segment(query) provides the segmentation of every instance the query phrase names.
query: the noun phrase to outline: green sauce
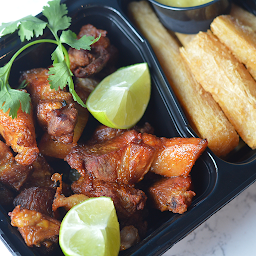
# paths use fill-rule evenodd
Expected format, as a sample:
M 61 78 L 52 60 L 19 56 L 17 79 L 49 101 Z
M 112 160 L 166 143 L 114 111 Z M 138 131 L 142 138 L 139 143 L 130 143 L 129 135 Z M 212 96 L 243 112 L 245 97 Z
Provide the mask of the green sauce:
M 213 1 L 211 0 L 155 0 L 158 2 L 168 6 L 179 7 L 188 7 L 197 6 Z

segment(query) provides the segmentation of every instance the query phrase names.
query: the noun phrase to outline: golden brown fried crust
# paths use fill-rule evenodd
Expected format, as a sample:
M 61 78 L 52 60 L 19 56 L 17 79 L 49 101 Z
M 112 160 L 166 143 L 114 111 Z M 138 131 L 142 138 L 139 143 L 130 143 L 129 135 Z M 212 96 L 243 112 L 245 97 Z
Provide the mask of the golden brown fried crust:
M 200 32 L 186 47 L 181 49 L 182 56 L 184 57 L 197 80 L 203 86 L 205 90 L 212 94 L 213 97 L 219 105 L 242 139 L 252 148 L 256 148 L 256 132 L 255 128 L 256 122 L 256 90 L 255 92 L 256 83 L 243 64 L 239 62 L 226 46 L 221 43 L 210 31 L 206 32 Z
M 49 247 L 58 242 L 58 237 L 59 233 L 60 223 L 58 220 L 51 218 L 43 214 L 33 210 L 23 209 L 19 205 L 14 208 L 14 210 L 8 214 L 11 218 L 11 225 L 17 227 L 27 245 L 31 247 L 33 246 L 40 247 L 43 245 Z
M 90 145 L 78 146 L 74 147 L 68 155 L 67 154 L 66 160 L 72 168 L 78 170 L 83 175 L 90 173 L 93 177 L 104 180 L 113 182 L 117 181 L 127 184 L 133 184 L 138 182 L 143 179 L 144 176 L 148 171 L 155 155 L 155 149 L 150 146 L 145 144 L 141 139 L 141 134 L 140 134 L 134 130 L 129 130 L 113 138 L 100 143 Z
M 36 140 L 35 129 L 32 115 L 32 111 L 28 114 L 24 112 L 19 108 L 16 118 L 13 118 L 8 115 L 8 113 L 4 113 L 1 109 L 0 112 L 0 133 L 3 137 L 7 145 L 11 147 L 15 153 L 19 153 L 15 157 L 16 162 L 23 165 L 28 165 L 32 164 L 37 157 L 39 153 L 39 149 L 38 149 Z
M 50 86 L 48 79 L 48 72 L 49 70 L 45 68 L 35 68 L 37 69 L 33 69 L 23 72 L 20 78 L 20 82 L 24 81 L 25 80 L 27 84 L 27 89 L 31 96 L 32 102 L 32 106 L 36 107 L 40 100 L 56 100 L 69 102 L 72 100 L 72 96 L 69 92 L 60 89 L 56 91 L 55 89 L 51 89 Z
M 192 199 L 196 194 L 191 190 L 191 185 L 192 185 L 190 176 L 185 177 L 181 176 L 180 177 L 164 178 L 161 179 L 151 186 L 148 191 L 149 198 L 153 206 L 162 211 L 166 211 L 168 210 L 174 212 L 172 213 L 177 213 L 181 214 L 187 211 L 187 207 L 191 205 Z
M 164 138 L 154 138 L 153 135 L 143 134 L 143 141 L 147 144 L 151 145 L 152 141 L 158 141 L 159 144 L 157 145 L 158 149 L 151 166 L 150 171 L 163 176 L 170 177 L 183 175 L 184 176 L 188 176 L 192 168 L 196 161 L 201 155 L 207 147 L 208 143 L 206 139 L 194 138 L 170 138 L 172 139 Z
M 27 89 L 31 96 L 32 101 L 34 109 L 36 110 L 37 120 L 40 126 L 52 136 L 54 140 L 65 143 L 73 143 L 74 128 L 76 124 L 78 115 L 76 107 L 73 101 L 72 95 L 68 92 L 64 90 L 59 89 L 56 91 L 55 89 L 51 89 L 48 79 L 48 69 L 39 69 L 34 69 L 24 72 L 23 73 L 20 79 L 21 81 L 25 80 L 27 84 Z
M 207 140 L 198 138 L 159 138 L 153 135 L 145 133 L 141 134 L 134 130 L 126 130 L 118 135 L 101 143 L 83 145 L 79 145 L 73 148 L 67 156 L 66 160 L 72 168 L 77 170 L 83 175 L 89 174 L 98 179 L 114 182 L 121 182 L 127 184 L 134 184 L 142 180 L 149 170 L 157 174 L 169 177 L 182 175 L 188 176 L 195 162 L 204 151 L 208 145 Z

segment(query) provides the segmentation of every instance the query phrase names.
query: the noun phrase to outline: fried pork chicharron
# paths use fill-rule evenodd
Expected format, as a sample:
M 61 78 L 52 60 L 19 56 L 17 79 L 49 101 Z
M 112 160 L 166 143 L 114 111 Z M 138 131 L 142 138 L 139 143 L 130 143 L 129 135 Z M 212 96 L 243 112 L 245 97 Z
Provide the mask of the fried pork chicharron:
M 72 96 L 69 92 L 60 89 L 56 91 L 55 89 L 51 89 L 48 79 L 48 69 L 38 68 L 40 69 L 33 69 L 25 72 L 21 75 L 20 81 L 26 81 L 27 85 L 27 89 L 31 96 L 33 107 L 35 111 L 37 117 L 37 121 L 39 125 L 53 137 L 53 139 L 64 143 L 71 143 L 73 140 L 74 128 L 76 123 L 77 115 L 77 109 L 76 109 L 73 101 Z
M 37 157 L 39 150 L 37 146 L 35 130 L 33 118 L 31 110 L 30 114 L 29 114 L 22 111 L 20 106 L 16 118 L 13 118 L 6 113 L 0 110 L 0 133 L 9 147 L 10 145 L 14 152 L 19 153 L 15 156 L 15 160 L 20 164 L 24 165 L 28 165 L 32 164 Z
M 6 186 L 17 191 L 19 191 L 23 185 L 24 185 L 32 171 L 32 165 L 24 165 L 17 162 L 16 161 L 10 148 L 4 142 L 0 141 L 0 182 L 4 184 Z
M 158 181 L 152 185 L 149 189 L 148 194 L 151 201 L 155 208 L 159 209 L 161 211 L 166 211 L 168 210 L 177 213 L 181 214 L 187 211 L 187 207 L 191 205 L 192 199 L 195 195 L 195 192 L 192 191 L 192 182 L 190 176 L 185 177 L 179 176 L 180 177 L 163 178 Z
M 79 40 L 83 35 L 92 36 L 96 38 L 100 36 L 100 39 L 95 43 L 91 45 L 91 51 L 82 49 L 78 50 L 73 48 L 68 49 L 71 66 L 70 68 L 76 77 L 83 78 L 91 76 L 100 72 L 106 65 L 108 62 L 108 66 L 110 66 L 111 60 L 115 59 L 117 54 L 117 50 L 114 46 L 110 44 L 110 40 L 107 36 L 107 31 L 99 29 L 90 24 L 87 24 L 82 27 L 77 37 Z
M 196 138 L 175 138 L 171 139 L 163 138 L 159 138 L 153 135 L 145 133 L 141 134 L 134 130 L 128 130 L 109 140 L 99 143 L 74 147 L 66 158 L 70 166 L 80 172 L 82 175 L 89 174 L 96 178 L 113 182 L 121 182 L 127 184 L 134 184 L 140 181 L 149 170 L 158 174 L 169 177 L 183 175 L 187 176 L 190 172 L 195 162 L 202 153 L 207 148 L 207 141 Z
M 41 213 L 33 210 L 23 209 L 18 204 L 10 214 L 11 220 L 11 224 L 16 227 L 17 227 L 27 245 L 31 247 L 33 246 L 40 247 L 43 245 L 47 248 L 51 247 L 58 242 L 58 238 L 60 225 L 60 221 L 59 221 Z

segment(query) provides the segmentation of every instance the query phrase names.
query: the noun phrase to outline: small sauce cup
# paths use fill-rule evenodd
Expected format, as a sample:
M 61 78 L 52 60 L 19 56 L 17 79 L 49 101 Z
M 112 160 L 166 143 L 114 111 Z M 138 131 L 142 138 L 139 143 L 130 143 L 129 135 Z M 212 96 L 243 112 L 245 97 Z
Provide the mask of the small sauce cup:
M 195 34 L 201 31 L 205 31 L 209 29 L 210 25 L 214 18 L 220 15 L 229 13 L 231 8 L 231 0 L 214 0 L 204 4 L 198 6 L 186 7 L 178 7 L 168 6 L 160 3 L 154 0 L 148 0 L 152 5 L 155 11 L 163 25 L 168 29 L 173 30 L 171 31 L 187 34 Z

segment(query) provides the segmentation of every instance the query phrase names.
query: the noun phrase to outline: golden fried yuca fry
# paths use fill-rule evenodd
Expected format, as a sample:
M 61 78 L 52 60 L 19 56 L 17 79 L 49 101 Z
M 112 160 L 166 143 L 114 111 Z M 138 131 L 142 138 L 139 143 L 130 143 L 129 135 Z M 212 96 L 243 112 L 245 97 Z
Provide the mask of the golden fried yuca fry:
M 194 78 L 190 71 L 187 67 L 179 52 L 179 45 L 175 39 L 170 35 L 160 22 L 151 8 L 149 4 L 145 1 L 139 2 L 131 2 L 128 8 L 131 16 L 137 26 L 150 43 L 161 65 L 166 76 L 172 87 L 190 122 L 193 127 L 199 134 L 200 138 L 207 138 L 209 148 L 218 156 L 224 156 L 232 150 L 238 145 L 239 138 L 234 128 L 230 123 L 218 105 L 213 99 L 212 96 L 201 87 Z
M 236 130 L 243 140 L 252 148 L 256 148 L 256 83 L 242 63 L 239 62 L 226 46 L 221 43 L 212 33 L 211 31 L 206 32 L 200 32 L 185 48 L 181 48 L 182 55 L 189 65 L 196 78 L 206 91 L 210 92 L 215 100 L 217 101 L 230 121 L 234 126 Z
M 256 16 L 249 12 L 243 9 L 235 4 L 232 4 L 232 6 L 231 10 L 230 15 L 237 19 L 244 25 L 250 27 L 255 33 L 256 31 Z
M 242 25 L 239 20 L 229 15 L 222 15 L 215 18 L 211 25 L 211 31 L 218 37 L 221 42 L 227 46 L 236 57 L 239 61 L 246 65 L 248 70 L 256 80 L 256 35 L 254 31 L 250 27 Z
M 185 46 L 197 35 L 195 34 L 185 34 L 176 32 L 175 34 L 183 46 Z

